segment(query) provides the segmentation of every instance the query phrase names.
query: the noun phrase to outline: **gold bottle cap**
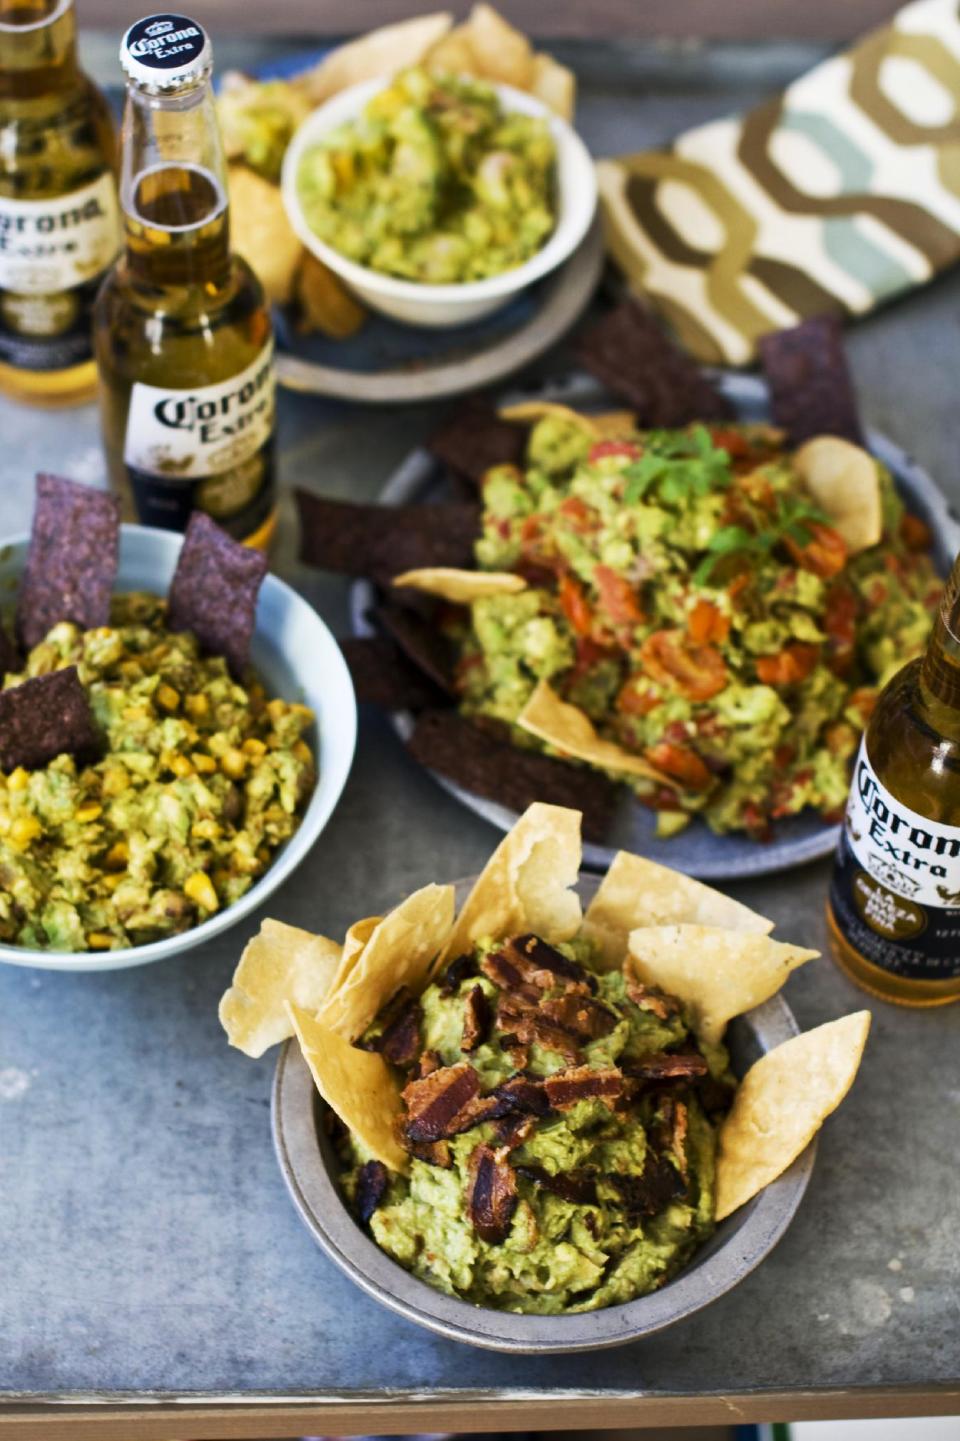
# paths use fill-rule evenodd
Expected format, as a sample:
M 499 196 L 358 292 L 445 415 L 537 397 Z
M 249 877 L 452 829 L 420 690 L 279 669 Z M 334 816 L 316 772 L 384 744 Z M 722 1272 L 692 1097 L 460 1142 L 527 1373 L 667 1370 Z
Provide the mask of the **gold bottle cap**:
M 152 93 L 169 93 L 195 83 L 212 71 L 212 48 L 204 27 L 184 15 L 164 13 L 151 15 L 134 23 L 125 34 L 120 49 L 120 64 L 126 76 L 140 88 Z

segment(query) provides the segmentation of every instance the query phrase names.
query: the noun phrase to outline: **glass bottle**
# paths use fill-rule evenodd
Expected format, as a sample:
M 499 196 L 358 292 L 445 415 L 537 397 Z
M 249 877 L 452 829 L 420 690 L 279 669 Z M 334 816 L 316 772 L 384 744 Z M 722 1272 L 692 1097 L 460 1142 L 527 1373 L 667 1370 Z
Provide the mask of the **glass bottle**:
M 0 390 L 21 400 L 46 405 L 75 403 L 93 395 L 96 381 L 91 332 L 91 314 L 97 290 L 118 249 L 119 225 L 113 168 L 116 141 L 106 99 L 78 67 L 73 0 L 0 0 Z
M 877 996 L 909 1006 L 932 1006 L 960 1000 L 960 560 L 955 562 L 925 655 L 902 668 L 881 692 L 858 754 L 828 902 L 828 923 L 834 957 L 854 981 Z
M 203 27 L 181 15 L 161 14 L 136 22 L 124 36 L 119 57 L 128 81 L 122 136 L 120 195 L 125 246 L 96 301 L 95 328 L 102 426 L 111 484 L 120 495 L 126 519 L 182 531 L 194 507 L 205 511 L 236 538 L 265 549 L 275 526 L 274 461 L 275 387 L 272 326 L 261 287 L 248 265 L 230 251 L 226 172 L 211 86 L 212 51 Z

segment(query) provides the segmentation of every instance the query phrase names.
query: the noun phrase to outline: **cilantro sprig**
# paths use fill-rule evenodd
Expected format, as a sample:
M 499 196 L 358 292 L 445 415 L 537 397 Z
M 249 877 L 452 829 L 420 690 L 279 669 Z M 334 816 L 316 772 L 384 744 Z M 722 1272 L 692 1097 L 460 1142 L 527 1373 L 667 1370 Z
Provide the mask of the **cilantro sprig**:
M 658 501 L 671 505 L 681 504 L 691 498 L 698 498 L 729 486 L 732 477 L 729 453 L 714 446 L 710 433 L 703 425 L 695 425 L 686 433 L 653 432 L 646 438 L 645 451 L 641 458 L 623 470 L 627 482 L 624 493 L 624 503 L 637 504 L 655 486 Z
M 753 532 L 738 524 L 725 526 L 715 533 L 709 544 L 705 555 L 693 572 L 692 579 L 695 585 L 704 586 L 709 583 L 715 566 L 723 556 L 737 553 L 751 559 L 764 559 L 786 537 L 803 547 L 813 539 L 813 532 L 803 522 L 829 524 L 829 517 L 820 509 L 805 499 L 788 500 L 780 497 L 776 514 L 763 530 Z

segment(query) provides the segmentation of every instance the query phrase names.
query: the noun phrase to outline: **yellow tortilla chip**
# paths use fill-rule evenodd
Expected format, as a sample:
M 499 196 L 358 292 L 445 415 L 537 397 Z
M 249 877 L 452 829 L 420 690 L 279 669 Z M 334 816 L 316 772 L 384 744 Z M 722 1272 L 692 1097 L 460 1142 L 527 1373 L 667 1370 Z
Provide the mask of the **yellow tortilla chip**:
M 474 600 L 494 596 L 519 593 L 527 588 L 527 583 L 522 576 L 507 572 L 489 572 L 465 570 L 449 567 L 426 567 L 406 572 L 393 577 L 393 586 L 413 588 L 457 604 L 469 604 Z
M 498 411 L 499 417 L 507 422 L 533 425 L 546 416 L 565 420 L 585 431 L 593 437 L 598 437 L 600 433 L 597 429 L 594 418 L 581 413 L 566 405 L 556 402 L 534 400 L 501 407 Z
M 466 25 L 460 25 L 451 30 L 436 43 L 428 52 L 423 62 L 433 75 L 447 75 L 474 78 L 479 75 L 479 66 L 470 44 L 469 34 Z
M 387 77 L 405 68 L 419 64 L 431 49 L 451 27 L 453 16 L 448 12 L 436 12 L 378 28 L 334 50 L 310 70 L 297 77 L 297 83 L 316 105 L 356 83 Z
M 258 1058 L 270 1047 L 289 1037 L 292 1032 L 285 1006 L 287 999 L 314 1012 L 323 1004 L 331 988 L 341 957 L 341 947 L 328 938 L 267 918 L 244 949 L 230 985 L 220 1001 L 219 1016 L 231 1044 L 253 1058 Z
M 590 419 L 598 435 L 604 439 L 633 439 L 638 429 L 637 415 L 627 409 L 590 415 Z
M 454 886 L 428 885 L 407 898 L 374 927 L 348 973 L 340 978 L 318 1013 L 318 1021 L 350 1042 L 356 1040 L 401 987 L 418 994 L 426 982 L 433 963 L 447 943 L 454 921 Z
M 364 323 L 367 313 L 363 307 L 329 268 L 313 255 L 305 250 L 294 280 L 294 294 L 298 307 L 296 324 L 299 333 L 306 334 L 318 331 L 332 339 L 345 339 L 356 333 Z
M 409 1158 L 396 1140 L 394 1124 L 403 1109 L 399 1087 L 388 1065 L 379 1054 L 358 1050 L 312 1017 L 308 1011 L 288 1002 L 287 1007 L 291 1033 L 295 1031 L 302 1053 L 321 1096 L 362 1145 L 377 1159 L 395 1171 L 406 1171 Z
M 507 84 L 523 90 L 529 89 L 534 76 L 534 60 L 532 47 L 526 36 L 512 26 L 489 4 L 479 3 L 474 5 L 464 29 L 469 41 L 471 51 L 482 76 L 492 81 Z
M 572 71 L 548 54 L 540 52 L 534 55 L 529 89 L 532 94 L 568 123 L 573 121 L 576 101 L 576 80 Z
M 337 970 L 328 992 L 330 996 L 340 989 L 354 969 L 361 953 L 371 936 L 383 918 L 379 915 L 359 920 L 351 925 L 346 934 Z
M 792 462 L 819 507 L 829 516 L 832 525 L 844 539 L 851 553 L 856 553 L 878 543 L 882 537 L 883 523 L 880 483 L 877 461 L 863 448 L 839 437 L 827 435 L 810 439 L 795 452 Z
M 806 1147 L 828 1115 L 833 1112 L 850 1089 L 858 1069 L 870 1027 L 871 1013 L 865 1010 L 851 1014 L 793 1038 L 758 1059 L 739 1085 L 732 1108 L 721 1127 L 716 1173 L 716 1219 L 721 1221 L 780 1175 Z
M 269 303 L 284 304 L 290 299 L 303 248 L 289 222 L 279 188 L 244 165 L 232 164 L 227 168 L 231 210 L 231 244 L 252 268 L 262 284 Z
M 519 726 L 566 754 L 608 770 L 639 776 L 676 790 L 676 782 L 652 766 L 641 756 L 628 752 L 616 743 L 601 738 L 584 712 L 561 699 L 546 681 L 540 681 L 516 721 Z
M 581 904 L 573 888 L 578 878 L 581 856 L 580 811 L 536 802 L 525 811 L 492 855 L 463 906 L 441 960 L 467 952 L 483 936 L 499 937 L 531 931 L 549 942 L 566 941 L 576 934 L 581 924 Z
M 677 924 L 697 924 L 744 932 L 767 934 L 773 929 L 773 923 L 735 900 L 693 878 L 647 859 L 621 850 L 616 856 L 588 907 L 584 918 L 583 935 L 597 947 L 605 969 L 616 970 L 625 958 L 629 934 L 640 927 L 658 927 Z
M 716 925 L 676 924 L 640 928 L 631 932 L 628 939 L 628 962 L 639 980 L 680 998 L 688 1007 L 695 1032 L 709 1044 L 721 1042 L 727 1022 L 769 999 L 779 990 L 793 969 L 818 956 L 819 952 L 771 940 L 767 935 L 724 929 Z

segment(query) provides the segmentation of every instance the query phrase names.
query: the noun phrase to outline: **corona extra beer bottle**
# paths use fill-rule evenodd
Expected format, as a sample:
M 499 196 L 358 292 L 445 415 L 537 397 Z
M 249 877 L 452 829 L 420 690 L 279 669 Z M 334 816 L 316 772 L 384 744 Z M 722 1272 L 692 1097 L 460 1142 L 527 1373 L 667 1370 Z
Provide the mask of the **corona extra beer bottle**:
M 261 286 L 245 262 L 231 254 L 225 166 L 211 86 L 212 55 L 209 40 L 200 25 L 181 15 L 160 13 L 135 23 L 126 33 L 119 53 L 128 84 L 122 134 L 120 197 L 124 231 L 124 247 L 98 298 L 95 313 L 95 345 L 99 372 L 101 416 L 111 484 L 120 495 L 126 518 L 169 529 L 184 530 L 192 509 L 201 508 L 236 538 L 266 548 L 275 524 L 274 465 L 275 382 L 272 329 Z
M 102 95 L 78 67 L 73 0 L 0 0 L 0 390 L 24 401 L 50 405 L 72 403 L 91 397 L 96 384 L 91 331 L 91 314 L 97 290 L 118 249 L 119 225 L 113 169 L 115 144 L 110 112 Z
M 877 996 L 906 1005 L 929 1006 L 960 1000 L 960 561 L 955 563 L 924 658 L 908 663 L 882 690 L 860 747 L 830 891 L 828 920 L 834 957 L 851 978 Z

